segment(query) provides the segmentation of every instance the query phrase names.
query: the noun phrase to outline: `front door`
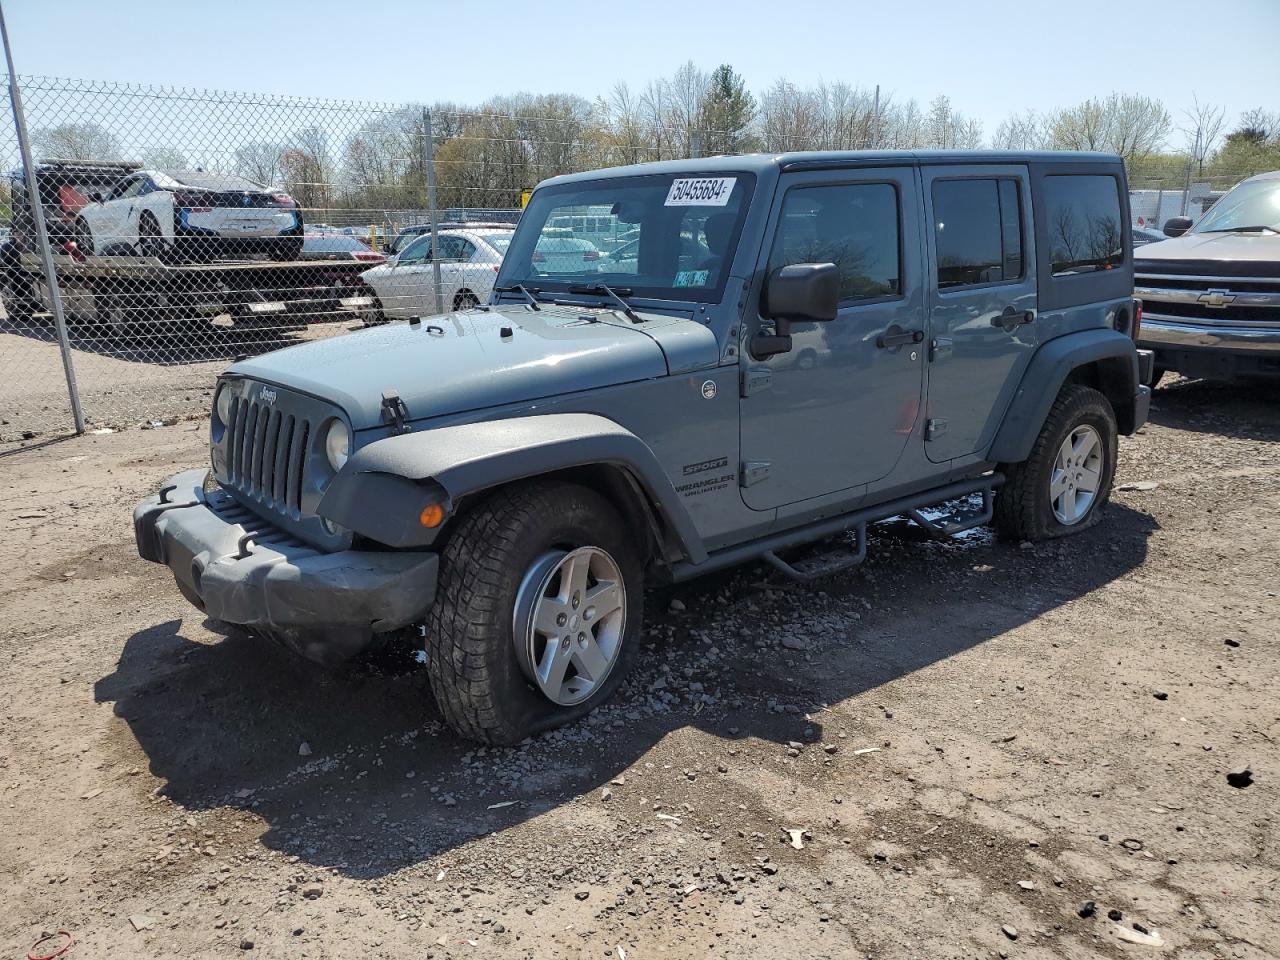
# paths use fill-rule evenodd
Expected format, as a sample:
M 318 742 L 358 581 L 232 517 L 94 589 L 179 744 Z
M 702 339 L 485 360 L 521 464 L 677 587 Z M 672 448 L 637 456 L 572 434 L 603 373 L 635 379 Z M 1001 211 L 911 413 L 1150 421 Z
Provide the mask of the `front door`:
M 938 463 L 977 452 L 989 446 L 1035 349 L 1037 298 L 1030 197 L 1026 167 L 1012 165 L 970 166 L 931 166 L 922 169 L 930 260 L 930 336 L 926 444 L 928 459 Z
M 792 324 L 793 349 L 760 362 L 744 356 L 743 398 L 741 408 L 742 496 L 749 508 L 765 510 L 853 488 L 885 477 L 899 460 L 919 415 L 925 338 L 923 307 L 919 199 L 915 169 L 900 167 L 786 174 L 782 177 L 763 253 L 768 271 L 793 263 L 835 263 L 839 269 L 841 301 L 837 317 L 831 322 Z

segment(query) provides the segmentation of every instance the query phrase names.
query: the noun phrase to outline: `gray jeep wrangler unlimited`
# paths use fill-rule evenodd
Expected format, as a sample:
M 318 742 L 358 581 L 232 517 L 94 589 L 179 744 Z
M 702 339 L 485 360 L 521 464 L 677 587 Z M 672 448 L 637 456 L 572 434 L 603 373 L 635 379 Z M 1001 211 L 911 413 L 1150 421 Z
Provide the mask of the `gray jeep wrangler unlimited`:
M 667 162 L 554 178 L 537 187 L 510 244 L 489 305 L 302 345 L 234 364 L 219 380 L 211 417 L 211 467 L 178 474 L 134 511 L 140 556 L 169 566 L 183 594 L 211 617 L 269 636 L 319 662 L 336 663 L 399 631 L 422 637 L 432 687 L 445 718 L 465 737 L 505 744 L 581 716 L 614 693 L 637 654 L 644 588 L 761 558 L 799 580 L 830 574 L 863 559 L 868 522 L 903 515 L 939 538 L 987 521 L 1013 540 L 1041 540 L 1085 529 L 1098 520 L 1112 489 L 1119 434 L 1133 433 L 1148 416 L 1150 359 L 1136 350 L 1126 177 L 1119 158 L 1089 154 L 855 152 L 782 154 Z M 539 244 L 544 228 L 590 221 L 596 243 Z M 793 549 L 845 532 L 844 547 L 798 561 Z M 963 497 L 972 505 L 947 521 L 931 520 L 921 508 Z

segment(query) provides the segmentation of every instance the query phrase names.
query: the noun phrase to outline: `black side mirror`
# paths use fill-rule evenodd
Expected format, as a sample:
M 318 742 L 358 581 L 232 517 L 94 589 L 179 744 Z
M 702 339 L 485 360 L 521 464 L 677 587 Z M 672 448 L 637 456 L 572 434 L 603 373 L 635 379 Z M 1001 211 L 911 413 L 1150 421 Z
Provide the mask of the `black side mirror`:
M 1191 219 L 1187 217 L 1173 217 L 1166 221 L 1163 227 L 1164 234 L 1168 237 L 1178 237 L 1183 235 L 1190 229 L 1193 224 Z
M 775 334 L 756 333 L 749 348 L 756 360 L 787 352 L 792 348 L 791 327 L 792 322 L 827 322 L 835 319 L 838 310 L 840 277 L 838 269 L 834 263 L 807 263 L 785 266 L 774 270 L 766 280 L 764 314 L 775 322 Z

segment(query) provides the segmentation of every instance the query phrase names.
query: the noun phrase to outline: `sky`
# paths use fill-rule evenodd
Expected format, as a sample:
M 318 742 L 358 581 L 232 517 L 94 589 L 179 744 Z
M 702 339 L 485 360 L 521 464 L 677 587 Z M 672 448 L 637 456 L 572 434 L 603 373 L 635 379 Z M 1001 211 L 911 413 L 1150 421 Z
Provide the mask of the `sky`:
M 636 88 L 690 60 L 707 70 L 729 62 L 757 93 L 782 76 L 802 86 L 825 80 L 881 88 L 900 101 L 914 96 L 923 106 L 940 92 L 950 95 L 954 107 L 981 120 L 988 138 L 1002 118 L 1031 107 L 1045 111 L 1116 91 L 1159 97 L 1179 123 L 1194 99 L 1226 107 L 1229 122 L 1251 106 L 1280 112 L 1280 0 L 1162 0 L 1067 3 L 1038 0 L 922 0 L 825 2 L 758 0 L 515 3 L 498 0 L 459 3 L 244 0 L 130 0 L 125 5 L 89 0 L 2 0 L 18 73 L 397 103 L 447 100 L 473 105 L 495 94 L 570 92 L 592 99 L 623 79 Z

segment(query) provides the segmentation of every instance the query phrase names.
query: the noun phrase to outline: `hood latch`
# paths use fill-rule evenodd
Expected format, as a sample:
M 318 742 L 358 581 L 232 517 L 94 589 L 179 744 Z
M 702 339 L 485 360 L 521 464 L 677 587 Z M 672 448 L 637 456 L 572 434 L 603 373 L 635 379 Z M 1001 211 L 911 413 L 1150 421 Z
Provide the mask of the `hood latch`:
M 392 433 L 396 435 L 410 432 L 411 428 L 406 422 L 409 416 L 406 405 L 395 389 L 388 389 L 382 393 L 381 404 L 383 418 L 391 423 Z

